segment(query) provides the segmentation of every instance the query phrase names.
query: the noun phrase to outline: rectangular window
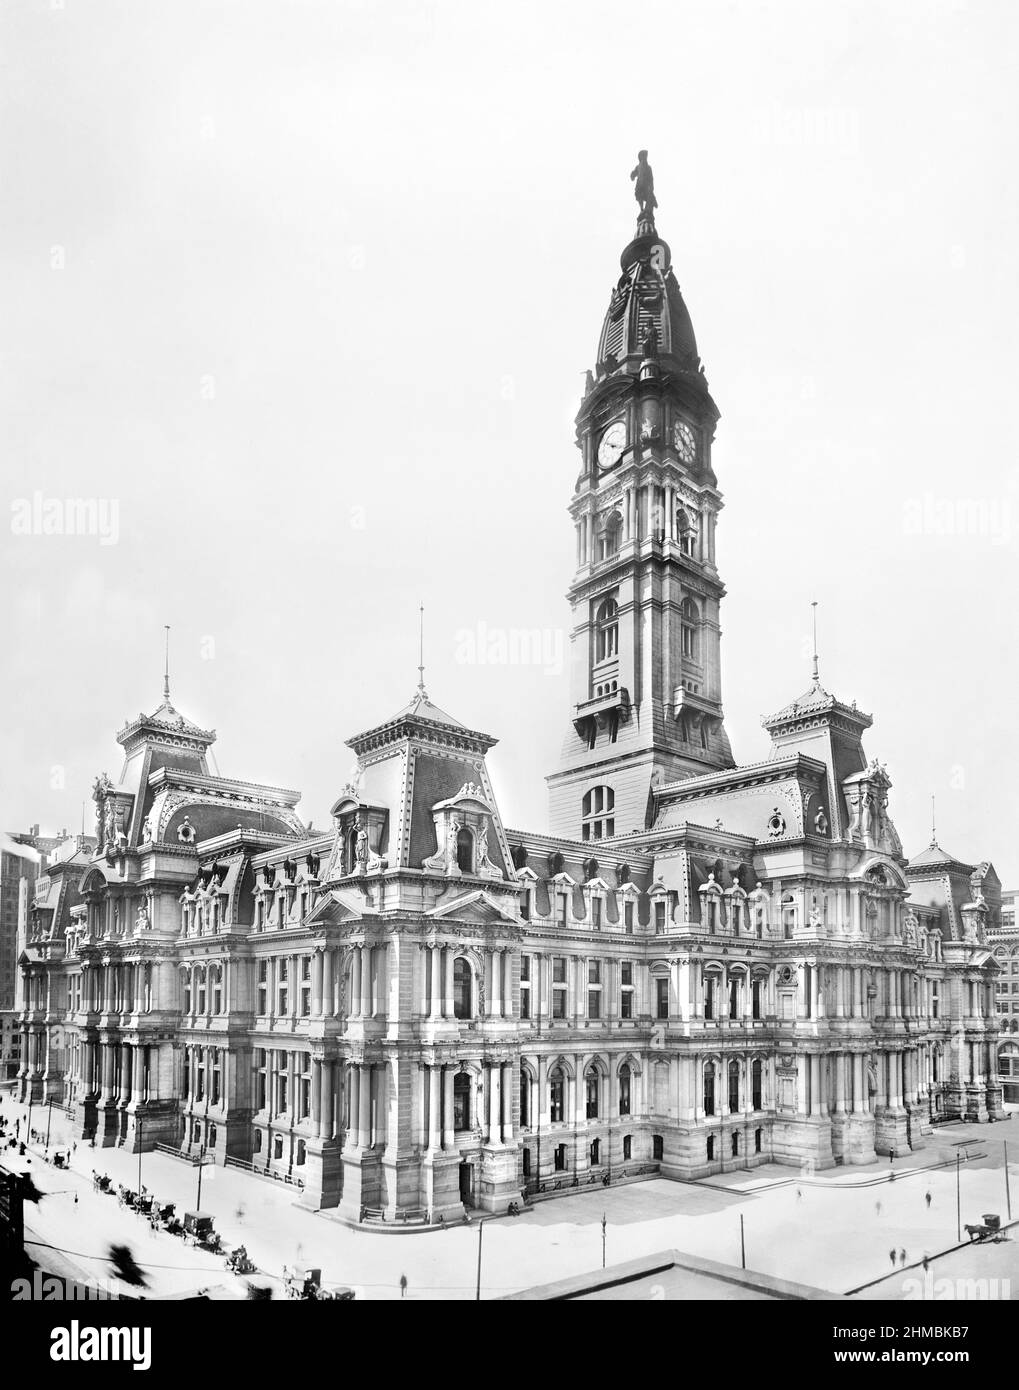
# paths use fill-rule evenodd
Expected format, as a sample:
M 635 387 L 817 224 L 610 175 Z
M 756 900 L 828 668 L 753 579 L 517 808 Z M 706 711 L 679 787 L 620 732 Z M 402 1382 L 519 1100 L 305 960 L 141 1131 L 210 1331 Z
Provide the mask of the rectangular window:
M 300 997 L 300 1009 L 302 1017 L 309 1017 L 311 1013 L 311 957 L 302 957 L 302 971 Z
M 600 960 L 590 960 L 588 964 L 588 984 L 601 984 Z
M 601 992 L 597 989 L 588 990 L 588 1015 L 590 1019 L 595 1020 L 600 1019 L 600 1006 Z
M 655 930 L 656 934 L 664 934 L 666 929 L 666 905 L 664 901 L 660 899 L 655 902 L 654 908 L 655 916 Z
M 762 1018 L 761 995 L 762 982 L 759 980 L 752 981 L 752 1016 L 754 1020 L 759 1020 Z
M 256 1109 L 261 1112 L 266 1106 L 266 1052 L 261 1049 L 256 1049 L 255 1053 L 256 1073 Z
M 530 965 L 530 955 L 522 955 L 520 965 L 520 976 L 521 982 L 529 982 L 531 978 Z
M 289 962 L 287 958 L 283 957 L 278 959 L 277 972 L 277 983 L 278 987 L 277 1008 L 278 1015 L 285 1017 L 288 1013 L 288 984 Z
M 531 1017 L 530 1004 L 530 990 L 529 986 L 522 986 L 520 994 L 520 1016 L 522 1020 L 529 1020 Z
M 553 989 L 553 1004 L 552 1015 L 553 1019 L 565 1019 L 567 1015 L 566 1007 L 567 1001 L 567 991 L 564 989 Z
M 602 901 L 600 897 L 593 897 L 591 903 L 591 908 L 592 924 L 595 929 L 600 929 L 602 924 Z
M 628 900 L 625 904 L 624 909 L 624 927 L 626 934 L 632 934 L 634 923 L 634 906 L 633 902 Z
M 619 1077 L 619 1113 L 621 1116 L 630 1114 L 630 1074 L 628 1069 L 624 1068 Z
M 565 983 L 567 978 L 566 973 L 566 957 L 557 956 L 553 958 L 553 973 L 552 977 L 554 983 Z
M 621 964 L 621 984 L 625 986 L 631 986 L 633 983 L 633 962 L 624 960 Z
M 561 908 L 560 919 L 562 927 L 567 927 L 568 923 L 568 899 L 567 894 L 561 894 Z
M 268 1011 L 268 962 L 265 958 L 259 962 L 258 973 L 258 994 L 257 1011 L 259 1016 L 265 1016 Z
M 656 1015 L 658 1019 L 669 1019 L 669 982 L 667 978 L 657 978 L 656 983 Z
M 624 1019 L 633 1019 L 633 993 L 632 989 L 627 989 L 622 991 L 620 998 L 621 1017 Z

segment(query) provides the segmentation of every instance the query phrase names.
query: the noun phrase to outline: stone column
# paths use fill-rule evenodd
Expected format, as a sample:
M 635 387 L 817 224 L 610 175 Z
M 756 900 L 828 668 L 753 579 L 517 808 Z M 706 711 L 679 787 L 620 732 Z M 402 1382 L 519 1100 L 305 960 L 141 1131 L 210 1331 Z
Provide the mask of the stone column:
M 355 946 L 351 948 L 351 982 L 349 1015 L 352 1019 L 362 1017 L 361 952 L 361 947 Z
M 361 974 L 362 997 L 361 1012 L 363 1017 L 368 1018 L 374 1015 L 376 1001 L 373 974 L 374 957 L 373 947 L 366 943 L 361 948 L 362 961 Z
M 331 1017 L 335 1014 L 334 957 L 333 949 L 325 948 L 322 955 L 322 1007 L 324 1016 Z
M 835 1112 L 841 1114 L 845 1113 L 846 1088 L 845 1083 L 846 1079 L 845 1075 L 846 1057 L 842 1052 L 833 1056 L 834 1076 L 834 1088 Z
M 322 1017 L 323 975 L 323 956 L 321 950 L 315 950 L 312 955 L 311 978 L 311 1009 L 312 1017 Z
M 428 1017 L 430 1021 L 438 1021 L 442 1016 L 442 947 L 431 945 L 426 948 L 426 966 L 428 974 Z
M 454 949 L 451 945 L 445 948 L 443 998 L 443 1017 L 450 1019 L 454 1017 Z
M 360 1122 L 360 1099 L 359 1095 L 360 1079 L 360 1067 L 356 1064 L 350 1064 L 347 1068 L 347 1131 L 349 1144 L 356 1149 L 361 1147 Z
M 503 1115 L 502 1136 L 504 1143 L 511 1143 L 514 1137 L 513 1116 L 513 1102 L 514 1064 L 504 1062 L 503 1067 L 502 1089 L 503 1099 Z
M 322 1062 L 317 1059 L 312 1059 L 311 1098 L 311 1127 L 312 1137 L 321 1138 L 322 1130 L 321 1095 L 322 1081 Z
M 418 1017 L 423 1020 L 429 1016 L 428 1001 L 428 983 L 429 953 L 426 945 L 420 944 L 418 950 L 418 958 L 420 966 L 420 974 L 418 994 Z
M 454 1146 L 453 1087 L 455 1067 L 448 1065 L 443 1068 L 443 1108 L 444 1112 L 443 1121 L 442 1146 L 444 1150 L 452 1150 Z
M 498 1064 L 492 1064 L 488 1069 L 489 1097 L 489 1144 L 496 1145 L 501 1142 L 501 1070 Z
M 372 1078 L 373 1068 L 366 1064 L 361 1064 L 359 1071 L 359 1128 L 361 1136 L 361 1146 L 367 1148 L 372 1146 L 372 1118 L 371 1114 L 372 1098 Z
M 489 1006 L 489 1013 L 494 1018 L 500 1018 L 502 1014 L 502 952 L 496 948 L 491 951 L 492 969 L 492 985 L 491 998 Z

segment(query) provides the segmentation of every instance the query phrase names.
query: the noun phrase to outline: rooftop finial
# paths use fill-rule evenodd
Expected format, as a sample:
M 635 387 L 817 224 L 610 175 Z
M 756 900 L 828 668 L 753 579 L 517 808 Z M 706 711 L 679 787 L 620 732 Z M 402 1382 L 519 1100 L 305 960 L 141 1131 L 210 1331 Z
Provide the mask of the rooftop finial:
M 170 625 L 164 625 L 165 631 L 165 655 L 163 696 L 165 702 L 169 703 L 170 697 L 168 665 L 169 637 Z
M 638 235 L 650 235 L 655 234 L 654 209 L 658 206 L 654 191 L 654 181 L 652 168 L 647 161 L 648 150 L 641 150 L 638 154 L 638 163 L 629 176 L 635 183 L 634 194 L 640 209 L 638 216 Z
M 419 676 L 418 691 L 422 698 L 426 699 L 428 698 L 424 683 L 423 627 L 423 620 L 424 608 L 422 603 L 419 609 L 419 623 L 420 627 L 419 638 Z
M 817 643 L 817 624 L 816 617 L 817 601 L 812 601 L 813 637 L 813 670 L 812 677 L 815 685 L 819 685 L 819 669 Z

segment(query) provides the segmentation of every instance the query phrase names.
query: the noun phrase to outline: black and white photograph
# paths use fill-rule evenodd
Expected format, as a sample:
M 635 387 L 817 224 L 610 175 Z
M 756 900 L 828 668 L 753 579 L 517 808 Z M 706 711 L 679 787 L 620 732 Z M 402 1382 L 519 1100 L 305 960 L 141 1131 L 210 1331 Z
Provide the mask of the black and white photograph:
M 479 1303 L 504 1337 L 527 1302 L 689 1303 L 710 1364 L 748 1344 L 799 1347 L 803 1366 L 996 1364 L 1019 1285 L 1019 752 L 1015 716 L 1019 426 L 1014 409 L 1019 308 L 1019 12 L 1004 0 L 655 0 L 638 5 L 442 0 L 9 0 L 0 10 L 0 564 L 5 632 L 0 703 L 0 1293 L 32 1374 L 183 1370 L 180 1314 L 236 1374 L 295 1370 L 294 1352 L 351 1324 L 394 1332 L 407 1369 L 435 1336 L 435 1303 Z

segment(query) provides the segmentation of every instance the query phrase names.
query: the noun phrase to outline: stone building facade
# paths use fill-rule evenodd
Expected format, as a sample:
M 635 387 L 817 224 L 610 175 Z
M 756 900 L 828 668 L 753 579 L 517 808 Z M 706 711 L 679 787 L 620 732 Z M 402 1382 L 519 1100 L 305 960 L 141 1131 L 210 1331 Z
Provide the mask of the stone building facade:
M 297 792 L 212 776 L 205 757 L 214 738 L 164 702 L 120 732 L 122 773 L 95 781 L 98 849 L 40 877 L 25 952 L 22 1093 L 60 1099 L 97 1142 L 147 1148 L 158 1142 L 302 1183 L 304 1201 L 359 1219 L 458 1220 L 467 1206 L 499 1211 L 529 1189 L 613 1180 L 641 1169 L 683 1179 L 772 1161 L 825 1168 L 919 1147 L 940 1118 L 1000 1116 L 993 958 L 986 937 L 1001 903 L 993 867 L 959 865 L 936 847 L 908 862 L 890 816 L 890 777 L 862 746 L 871 717 L 813 682 L 803 695 L 763 722 L 770 744 L 757 762 L 736 766 L 724 727 L 719 652 L 722 581 L 715 563 L 714 533 L 722 501 L 710 458 L 717 417 L 668 248 L 645 207 L 621 261 L 576 425 L 581 465 L 571 505 L 577 566 L 572 585 L 571 701 L 560 765 L 549 777 L 551 834 L 504 827 L 485 759 L 495 740 L 442 712 L 423 688 L 394 716 L 350 740 L 358 771 L 333 804 L 328 833 L 310 833 L 296 815 Z

